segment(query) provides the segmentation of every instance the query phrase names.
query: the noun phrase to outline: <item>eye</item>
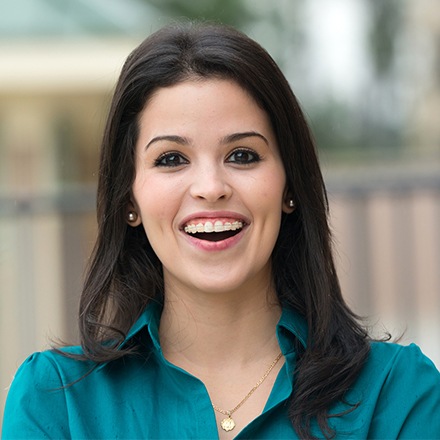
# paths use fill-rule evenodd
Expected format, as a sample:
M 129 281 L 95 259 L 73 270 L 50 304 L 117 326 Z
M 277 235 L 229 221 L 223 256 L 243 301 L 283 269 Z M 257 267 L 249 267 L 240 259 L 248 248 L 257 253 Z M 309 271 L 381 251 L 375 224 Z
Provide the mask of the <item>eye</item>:
M 189 163 L 187 159 L 181 154 L 177 152 L 168 152 L 159 156 L 155 161 L 154 165 L 158 167 L 176 167 Z
M 254 163 L 260 161 L 261 159 L 260 155 L 256 152 L 250 149 L 237 149 L 230 154 L 225 161 L 232 163 L 245 165 Z

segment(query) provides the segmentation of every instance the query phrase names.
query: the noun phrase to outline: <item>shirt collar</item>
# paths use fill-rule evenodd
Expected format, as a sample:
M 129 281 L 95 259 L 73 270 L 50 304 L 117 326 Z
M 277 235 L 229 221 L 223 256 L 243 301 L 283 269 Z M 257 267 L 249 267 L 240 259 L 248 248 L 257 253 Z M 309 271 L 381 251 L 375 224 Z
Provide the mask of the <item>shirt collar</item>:
M 128 333 L 124 341 L 121 345 L 121 348 L 129 341 L 134 337 L 142 330 L 147 327 L 150 336 L 154 346 L 156 349 L 160 350 L 159 333 L 159 324 L 163 306 L 161 303 L 155 301 L 151 301 L 144 310 L 138 319 L 131 328 Z
M 305 318 L 292 308 L 287 307 L 283 307 L 281 316 L 277 326 L 277 335 L 283 355 L 293 350 L 295 346 L 295 337 L 299 342 L 306 349 L 308 329 Z M 122 343 L 119 348 L 123 348 L 126 344 L 140 333 L 143 329 L 147 328 L 153 345 L 156 350 L 161 351 L 159 336 L 159 324 L 162 311 L 162 304 L 152 300 L 147 306 L 129 331 L 125 339 Z M 103 363 L 98 368 L 102 367 L 108 363 Z
M 305 350 L 307 346 L 308 327 L 305 318 L 294 309 L 289 307 L 283 307 L 281 316 L 277 326 L 277 335 L 283 355 L 296 348 L 295 339 L 298 340 Z

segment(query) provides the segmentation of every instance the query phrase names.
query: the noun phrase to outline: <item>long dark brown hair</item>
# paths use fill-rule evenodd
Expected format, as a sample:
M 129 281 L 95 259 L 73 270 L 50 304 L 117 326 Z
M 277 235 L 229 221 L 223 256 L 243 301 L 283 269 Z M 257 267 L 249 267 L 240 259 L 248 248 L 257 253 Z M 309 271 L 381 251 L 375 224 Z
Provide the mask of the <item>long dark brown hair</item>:
M 326 437 L 334 435 L 328 424 L 328 409 L 333 402 L 344 401 L 344 395 L 355 380 L 369 352 L 368 335 L 343 300 L 333 260 L 331 238 L 328 222 L 328 201 L 313 139 L 303 113 L 287 81 L 275 62 L 261 46 L 237 30 L 222 25 L 185 23 L 166 27 L 151 35 L 130 54 L 123 68 L 115 90 L 104 134 L 101 152 L 97 202 L 98 236 L 81 299 L 79 321 L 81 340 L 85 358 L 98 362 L 107 362 L 128 354 L 132 349 L 118 347 L 148 302 L 162 299 L 164 289 L 161 264 L 151 247 L 142 226 L 130 227 L 125 220 L 135 173 L 134 152 L 139 130 L 138 123 L 139 115 L 154 92 L 160 87 L 167 87 L 193 78 L 222 78 L 232 80 L 248 91 L 269 116 L 277 139 L 289 189 L 294 198 L 296 209 L 293 214 L 283 216 L 278 239 L 273 252 L 273 275 L 280 303 L 295 308 L 308 322 L 307 349 L 298 348 L 298 361 L 294 379 L 294 391 L 290 401 L 289 416 L 296 431 L 302 437 L 311 438 L 311 421 L 315 419 Z

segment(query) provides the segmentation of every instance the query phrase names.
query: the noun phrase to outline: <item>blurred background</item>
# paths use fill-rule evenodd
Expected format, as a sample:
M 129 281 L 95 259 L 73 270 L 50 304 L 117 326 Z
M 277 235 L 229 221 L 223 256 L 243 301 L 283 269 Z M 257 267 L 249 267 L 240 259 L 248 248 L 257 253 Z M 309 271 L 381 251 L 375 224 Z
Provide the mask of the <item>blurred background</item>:
M 403 334 L 402 343 L 413 341 L 440 367 L 440 2 L 434 0 L 24 0 L 0 0 L 0 410 L 16 368 L 33 351 L 47 349 L 54 338 L 76 343 L 76 314 L 84 271 L 95 237 L 95 196 L 99 143 L 113 87 L 126 55 L 146 36 L 172 20 L 187 18 L 211 19 L 236 26 L 261 43 L 279 63 L 304 108 L 316 138 L 329 193 L 338 269 L 346 299 L 358 314 L 367 316 L 377 336 L 388 330 L 395 336 Z

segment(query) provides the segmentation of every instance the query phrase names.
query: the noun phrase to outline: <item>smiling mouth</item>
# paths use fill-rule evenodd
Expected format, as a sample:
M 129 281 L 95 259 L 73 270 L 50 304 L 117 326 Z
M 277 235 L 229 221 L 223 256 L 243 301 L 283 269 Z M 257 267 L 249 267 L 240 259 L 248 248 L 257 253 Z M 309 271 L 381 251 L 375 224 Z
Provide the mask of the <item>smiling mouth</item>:
M 208 221 L 204 223 L 189 224 L 184 227 L 184 232 L 198 239 L 207 241 L 216 242 L 228 239 L 240 233 L 244 225 L 242 221 L 225 222 L 219 221 L 213 222 Z

